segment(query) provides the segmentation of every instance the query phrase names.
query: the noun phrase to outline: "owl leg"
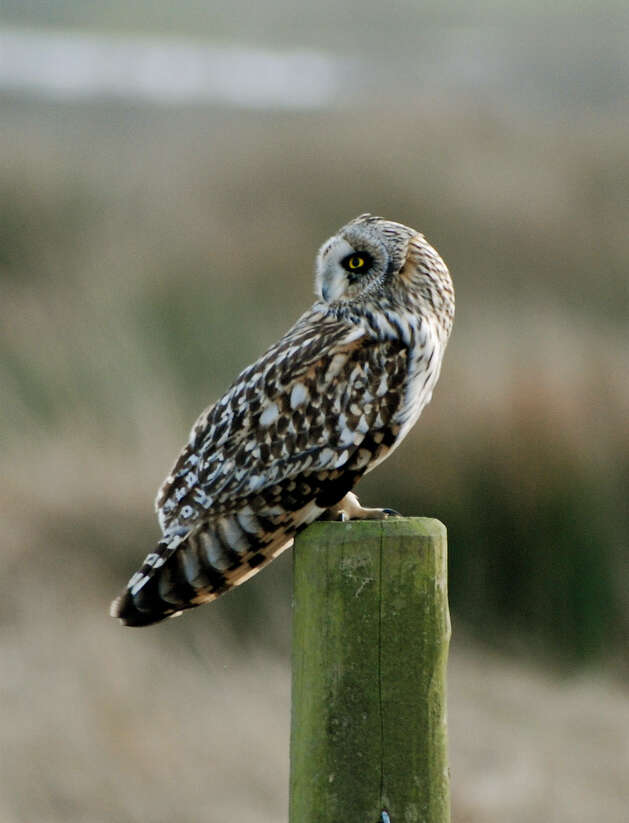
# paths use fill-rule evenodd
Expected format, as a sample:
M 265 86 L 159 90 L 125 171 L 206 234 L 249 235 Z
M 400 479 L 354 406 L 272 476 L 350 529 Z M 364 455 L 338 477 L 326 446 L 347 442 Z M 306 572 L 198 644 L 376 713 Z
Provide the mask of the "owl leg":
M 320 519 L 331 520 L 338 520 L 369 519 L 378 520 L 385 519 L 391 516 L 401 516 L 399 512 L 389 508 L 368 508 L 362 507 L 356 495 L 352 492 L 348 492 L 342 500 L 332 507 L 328 508 L 326 512 Z

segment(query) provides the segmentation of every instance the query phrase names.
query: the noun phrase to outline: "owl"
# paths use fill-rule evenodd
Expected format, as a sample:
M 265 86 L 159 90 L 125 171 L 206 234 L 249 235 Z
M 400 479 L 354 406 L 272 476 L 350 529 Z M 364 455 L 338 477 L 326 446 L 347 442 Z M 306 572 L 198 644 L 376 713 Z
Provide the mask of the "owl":
M 454 319 L 454 293 L 449 271 L 439 255 L 417 230 L 365 213 L 345 225 L 319 249 L 315 268 L 316 301 L 277 343 L 239 375 L 222 397 L 199 416 L 187 443 L 158 493 L 156 507 L 163 536 L 112 606 L 111 614 L 129 626 L 145 626 L 208 602 L 252 576 L 291 545 L 295 535 L 316 519 L 386 518 L 392 510 L 362 507 L 352 491 L 363 474 L 375 468 L 399 445 L 431 398 Z

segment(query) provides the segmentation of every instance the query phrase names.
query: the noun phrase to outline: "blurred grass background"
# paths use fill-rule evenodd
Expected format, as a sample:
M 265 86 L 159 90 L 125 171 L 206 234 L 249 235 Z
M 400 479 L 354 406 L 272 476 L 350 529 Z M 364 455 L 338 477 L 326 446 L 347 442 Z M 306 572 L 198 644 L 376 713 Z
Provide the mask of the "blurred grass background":
M 301 112 L 90 101 L 60 104 L 4 93 L 0 99 L 0 405 L 3 574 L 0 635 L 7 663 L 0 679 L 10 756 L 0 762 L 0 817 L 6 821 L 217 820 L 284 820 L 287 758 L 290 554 L 247 585 L 210 607 L 151 630 L 127 633 L 106 617 L 107 604 L 156 539 L 152 497 L 198 414 L 312 302 L 312 264 L 317 247 L 345 221 L 366 210 L 415 226 L 438 248 L 451 268 L 457 291 L 457 321 L 434 400 L 402 448 L 360 486 L 363 502 L 442 519 L 450 534 L 450 589 L 455 635 L 450 681 L 455 821 L 588 820 L 605 808 L 608 822 L 625 819 L 629 700 L 624 682 L 628 671 L 629 297 L 629 118 L 624 74 L 610 105 L 597 106 L 596 83 L 549 111 L 525 100 L 503 107 L 489 95 L 407 96 L 416 78 L 405 76 L 394 94 Z M 277 3 L 260 40 L 274 46 L 296 37 L 295 18 L 282 29 L 282 7 Z M 339 50 L 338 26 L 317 27 L 306 18 L 300 42 Z M 422 19 L 409 9 L 387 17 L 389 42 L 402 29 L 403 55 L 410 48 L 409 21 Z M 121 18 L 86 20 L 67 1 L 55 22 L 119 29 Z M 6 6 L 5 22 L 46 22 L 44 4 Z M 208 16 L 192 3 L 188 22 L 203 18 L 197 35 L 212 33 Z M 359 29 L 373 37 L 378 14 L 372 5 Z M 234 38 L 239 26 L 235 11 L 221 36 Z M 511 36 L 534 9 L 520 5 Z M 154 16 L 156 31 L 186 29 Z

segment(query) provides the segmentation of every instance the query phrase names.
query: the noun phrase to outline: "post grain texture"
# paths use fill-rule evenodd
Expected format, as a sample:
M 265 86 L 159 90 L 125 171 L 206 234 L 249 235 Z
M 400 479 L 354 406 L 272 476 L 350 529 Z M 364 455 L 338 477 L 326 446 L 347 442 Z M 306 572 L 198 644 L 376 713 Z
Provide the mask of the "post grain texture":
M 450 630 L 447 596 L 447 546 L 445 526 L 429 518 L 407 518 L 382 521 L 326 522 L 312 524 L 296 541 L 294 561 L 294 587 L 290 823 L 380 823 L 384 809 L 393 823 L 446 823 L 450 820 L 445 679 Z

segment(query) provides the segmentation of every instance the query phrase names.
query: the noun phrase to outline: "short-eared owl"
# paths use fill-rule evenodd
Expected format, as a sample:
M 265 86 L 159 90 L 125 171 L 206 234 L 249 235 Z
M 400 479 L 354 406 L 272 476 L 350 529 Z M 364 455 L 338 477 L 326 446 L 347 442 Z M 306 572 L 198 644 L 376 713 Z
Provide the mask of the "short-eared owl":
M 126 625 L 147 625 L 212 600 L 235 585 L 240 584 L 291 545 L 294 534 L 325 513 L 334 518 L 384 518 L 390 510 L 362 508 L 352 490 L 362 475 L 377 466 L 404 438 L 431 397 L 454 318 L 454 293 L 447 266 L 420 233 L 403 225 L 366 214 L 351 221 L 321 247 L 316 262 L 316 302 L 276 344 L 239 375 L 227 392 L 196 421 L 188 442 L 158 494 L 156 505 L 163 536 L 110 611 Z

